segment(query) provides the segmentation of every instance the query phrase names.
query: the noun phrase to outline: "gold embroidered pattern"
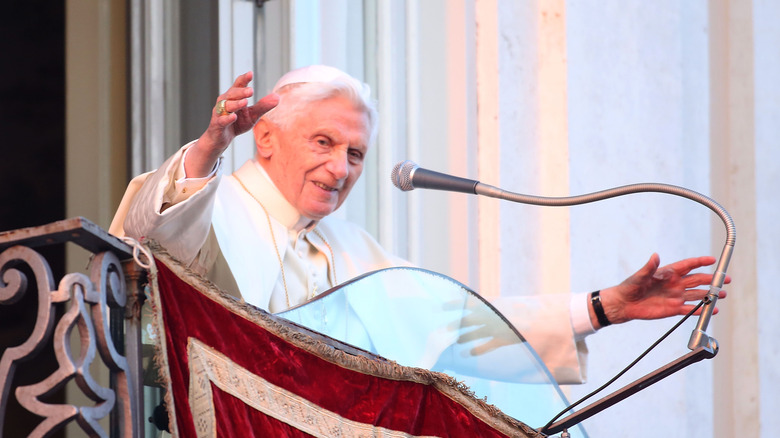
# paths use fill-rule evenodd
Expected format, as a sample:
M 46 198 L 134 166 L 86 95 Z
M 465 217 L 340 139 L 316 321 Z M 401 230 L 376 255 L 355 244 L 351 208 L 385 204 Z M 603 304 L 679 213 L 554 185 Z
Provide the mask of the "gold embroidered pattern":
M 188 354 L 190 369 L 189 400 L 198 438 L 216 438 L 216 424 L 211 383 L 257 410 L 265 414 L 313 436 L 325 438 L 336 436 L 347 438 L 434 438 L 416 436 L 346 419 L 272 383 L 236 364 L 226 356 L 193 337 L 188 340 Z

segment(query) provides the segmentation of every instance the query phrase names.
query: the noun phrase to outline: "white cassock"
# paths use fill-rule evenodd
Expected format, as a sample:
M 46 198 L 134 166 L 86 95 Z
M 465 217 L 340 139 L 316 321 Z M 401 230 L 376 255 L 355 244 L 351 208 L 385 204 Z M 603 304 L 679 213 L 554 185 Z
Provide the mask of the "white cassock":
M 183 164 L 187 144 L 164 163 L 158 170 L 138 177 L 130 183 L 110 229 L 112 234 L 156 240 L 173 256 L 194 271 L 206 276 L 227 291 L 241 296 L 248 303 L 275 313 L 299 304 L 337 284 L 374 270 L 397 266 L 410 266 L 409 262 L 387 252 L 363 229 L 349 222 L 329 217 L 316 222 L 303 218 L 275 187 L 258 163 L 250 159 L 233 174 L 225 177 L 217 175 L 201 179 L 184 179 Z M 550 295 L 500 297 L 490 301 L 517 329 L 533 347 L 559 383 L 583 383 L 586 377 L 587 348 L 582 337 L 593 332 L 587 309 L 587 295 L 554 294 Z

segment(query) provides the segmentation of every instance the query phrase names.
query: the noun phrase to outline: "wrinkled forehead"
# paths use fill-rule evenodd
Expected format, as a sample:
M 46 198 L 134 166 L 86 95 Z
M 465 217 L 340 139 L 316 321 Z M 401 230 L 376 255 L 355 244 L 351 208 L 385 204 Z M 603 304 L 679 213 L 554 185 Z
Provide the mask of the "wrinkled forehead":
M 281 113 L 280 128 L 284 129 L 303 124 L 312 128 L 321 128 L 337 126 L 344 128 L 351 127 L 354 132 L 361 131 L 365 143 L 370 142 L 372 128 L 370 111 L 364 106 L 340 94 L 335 94 L 314 99 L 293 95 L 280 96 L 279 108 Z
M 280 126 L 289 126 L 290 122 L 299 116 L 304 117 L 310 106 L 331 98 L 343 97 L 349 100 L 355 109 L 364 113 L 367 117 L 369 144 L 375 139 L 378 125 L 378 114 L 375 100 L 371 98 L 370 86 L 336 68 L 323 65 L 310 65 L 289 72 L 280 78 L 274 87 L 273 92 L 279 95 L 280 101 L 277 107 L 267 113 L 264 117 Z
M 282 128 L 290 128 L 295 121 L 309 117 L 318 106 L 331 100 L 342 99 L 350 104 L 352 108 L 365 116 L 365 127 L 367 143 L 371 143 L 375 137 L 377 117 L 376 110 L 359 95 L 354 88 L 332 83 L 294 83 L 283 86 L 278 90 L 279 100 L 278 106 L 262 116 Z

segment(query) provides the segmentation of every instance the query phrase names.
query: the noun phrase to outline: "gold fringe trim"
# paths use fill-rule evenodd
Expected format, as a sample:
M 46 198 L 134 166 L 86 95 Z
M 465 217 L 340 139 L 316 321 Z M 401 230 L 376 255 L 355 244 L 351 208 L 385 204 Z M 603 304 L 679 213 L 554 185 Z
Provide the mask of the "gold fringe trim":
M 505 414 L 496 407 L 479 398 L 464 384 L 445 374 L 420 368 L 401 366 L 395 362 L 330 338 L 238 300 L 199 274 L 189 269 L 171 256 L 155 241 L 145 242 L 152 251 L 155 258 L 163 263 L 181 279 L 233 313 L 250 321 L 288 342 L 340 367 L 381 378 L 430 385 L 446 396 L 465 407 L 478 418 L 498 431 L 510 437 L 534 438 L 546 436 L 533 428 Z M 161 371 L 163 383 L 167 389 L 165 399 L 168 409 L 172 435 L 177 436 L 170 381 L 166 360 L 164 325 L 160 319 L 156 266 L 152 266 L 149 277 L 152 290 L 153 325 L 158 334 L 155 349 L 155 362 Z

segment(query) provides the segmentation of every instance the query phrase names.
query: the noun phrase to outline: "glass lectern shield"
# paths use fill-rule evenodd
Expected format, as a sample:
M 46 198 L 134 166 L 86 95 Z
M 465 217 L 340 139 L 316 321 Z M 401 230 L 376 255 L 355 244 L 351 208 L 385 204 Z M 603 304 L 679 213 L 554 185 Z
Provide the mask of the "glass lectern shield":
M 569 404 L 567 400 L 538 356 L 522 336 L 493 306 L 462 284 L 446 276 L 418 268 L 391 268 L 367 274 L 343 284 L 301 305 L 278 315 L 331 337 L 379 355 L 405 366 L 417 367 L 445 373 L 466 384 L 478 396 L 507 414 L 538 429 Z M 574 436 L 587 436 L 579 426 L 569 431 Z

